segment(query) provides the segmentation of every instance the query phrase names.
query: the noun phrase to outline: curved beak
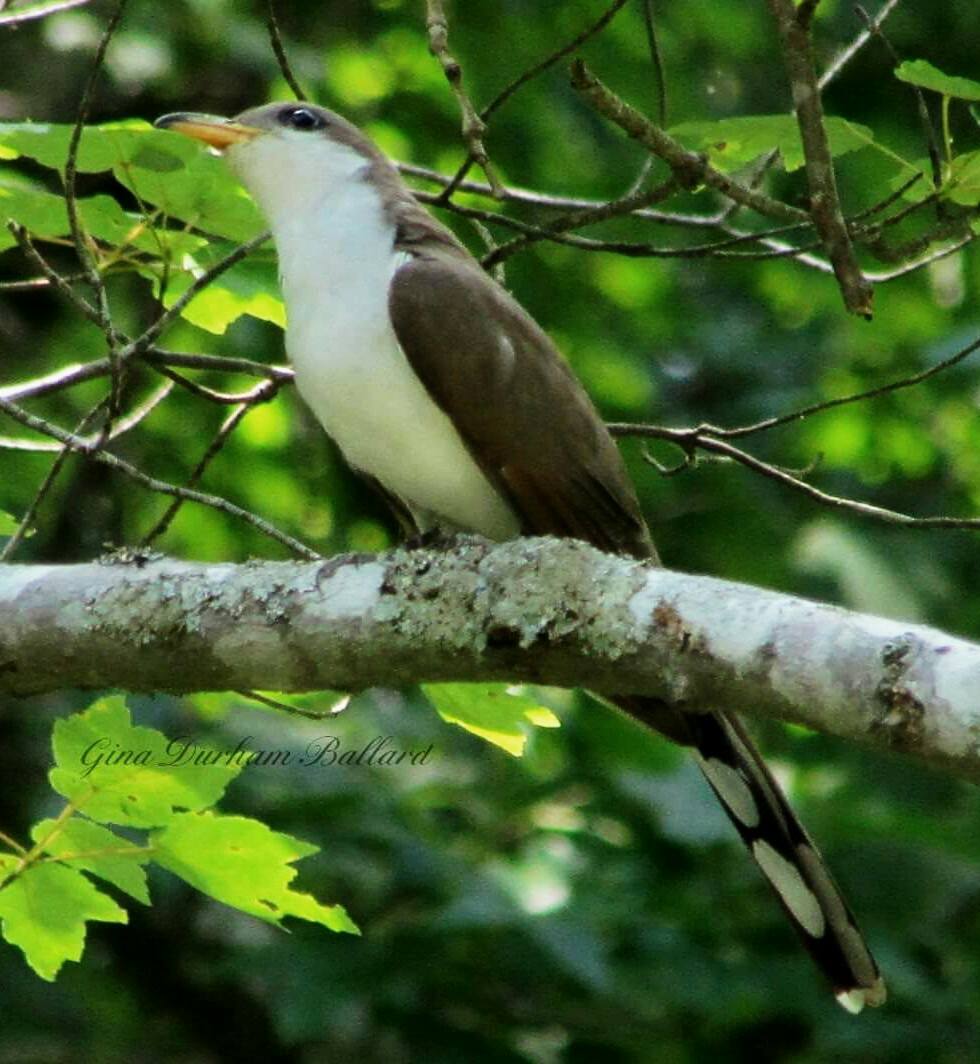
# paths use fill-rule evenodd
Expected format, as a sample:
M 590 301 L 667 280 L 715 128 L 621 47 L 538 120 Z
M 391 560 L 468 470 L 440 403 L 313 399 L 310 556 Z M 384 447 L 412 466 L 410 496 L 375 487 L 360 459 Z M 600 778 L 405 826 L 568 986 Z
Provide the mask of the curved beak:
M 250 126 L 222 117 L 196 113 L 179 112 L 162 116 L 153 123 L 156 128 L 172 130 L 198 140 L 220 150 L 251 140 L 263 131 L 259 128 Z

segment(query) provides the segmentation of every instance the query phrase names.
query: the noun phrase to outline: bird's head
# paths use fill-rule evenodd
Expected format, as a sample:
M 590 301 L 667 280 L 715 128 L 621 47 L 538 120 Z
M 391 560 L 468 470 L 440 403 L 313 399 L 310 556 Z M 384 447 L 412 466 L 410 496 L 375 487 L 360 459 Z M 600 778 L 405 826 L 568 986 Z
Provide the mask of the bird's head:
M 231 119 L 196 113 L 176 113 L 163 116 L 154 123 L 158 128 L 173 130 L 200 141 L 221 152 L 272 223 L 314 207 L 342 187 L 361 180 L 367 171 L 381 167 L 393 169 L 378 148 L 355 126 L 333 111 L 305 102 L 271 104 L 249 109 Z

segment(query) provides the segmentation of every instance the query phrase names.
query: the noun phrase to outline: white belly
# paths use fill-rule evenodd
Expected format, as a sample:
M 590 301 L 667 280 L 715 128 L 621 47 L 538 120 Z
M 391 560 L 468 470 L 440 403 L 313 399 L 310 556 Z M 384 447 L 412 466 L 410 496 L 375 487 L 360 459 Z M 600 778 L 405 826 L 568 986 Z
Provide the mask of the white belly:
M 408 504 L 424 527 L 434 521 L 499 539 L 515 537 L 520 530 L 515 513 L 486 478 L 446 416 L 432 400 L 402 352 L 390 327 L 367 334 L 347 321 L 349 315 L 338 307 L 327 336 L 323 334 L 322 317 L 313 323 L 290 320 L 287 348 L 295 370 L 297 389 L 352 466 L 377 478 L 384 486 Z
M 295 370 L 298 390 L 352 466 L 372 476 L 406 503 L 427 525 L 440 522 L 502 540 L 518 535 L 521 527 L 512 509 L 483 474 L 448 419 L 426 392 L 397 343 L 388 314 L 388 286 L 395 271 L 409 260 L 393 250 L 393 230 L 385 216 L 376 190 L 363 177 L 364 158 L 345 159 L 342 152 L 334 161 L 348 177 L 331 186 L 324 169 L 333 157 L 325 159 L 309 180 L 318 198 L 307 210 L 292 201 L 282 204 L 282 214 L 272 213 L 288 318 L 287 349 Z

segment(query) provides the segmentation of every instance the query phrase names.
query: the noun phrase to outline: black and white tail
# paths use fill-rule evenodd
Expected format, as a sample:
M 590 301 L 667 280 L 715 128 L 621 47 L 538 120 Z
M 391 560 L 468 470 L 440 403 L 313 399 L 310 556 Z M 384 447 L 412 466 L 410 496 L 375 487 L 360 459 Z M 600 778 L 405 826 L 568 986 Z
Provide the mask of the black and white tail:
M 859 1013 L 865 1005 L 878 1006 L 886 999 L 886 988 L 878 968 L 853 915 L 818 850 L 797 817 L 738 719 L 723 713 L 685 715 L 698 764 L 752 856 L 773 889 L 812 958 L 831 983 L 837 1000 L 848 1012 Z

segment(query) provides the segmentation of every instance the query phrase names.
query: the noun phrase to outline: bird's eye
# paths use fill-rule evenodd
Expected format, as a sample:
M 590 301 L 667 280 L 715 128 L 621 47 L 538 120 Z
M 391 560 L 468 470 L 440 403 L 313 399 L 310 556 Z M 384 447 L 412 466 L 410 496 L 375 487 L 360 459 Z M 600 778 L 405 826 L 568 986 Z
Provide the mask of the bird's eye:
M 291 106 L 280 111 L 278 118 L 281 125 L 294 129 L 303 131 L 321 129 L 326 124 L 322 116 L 310 108 L 299 106 Z

